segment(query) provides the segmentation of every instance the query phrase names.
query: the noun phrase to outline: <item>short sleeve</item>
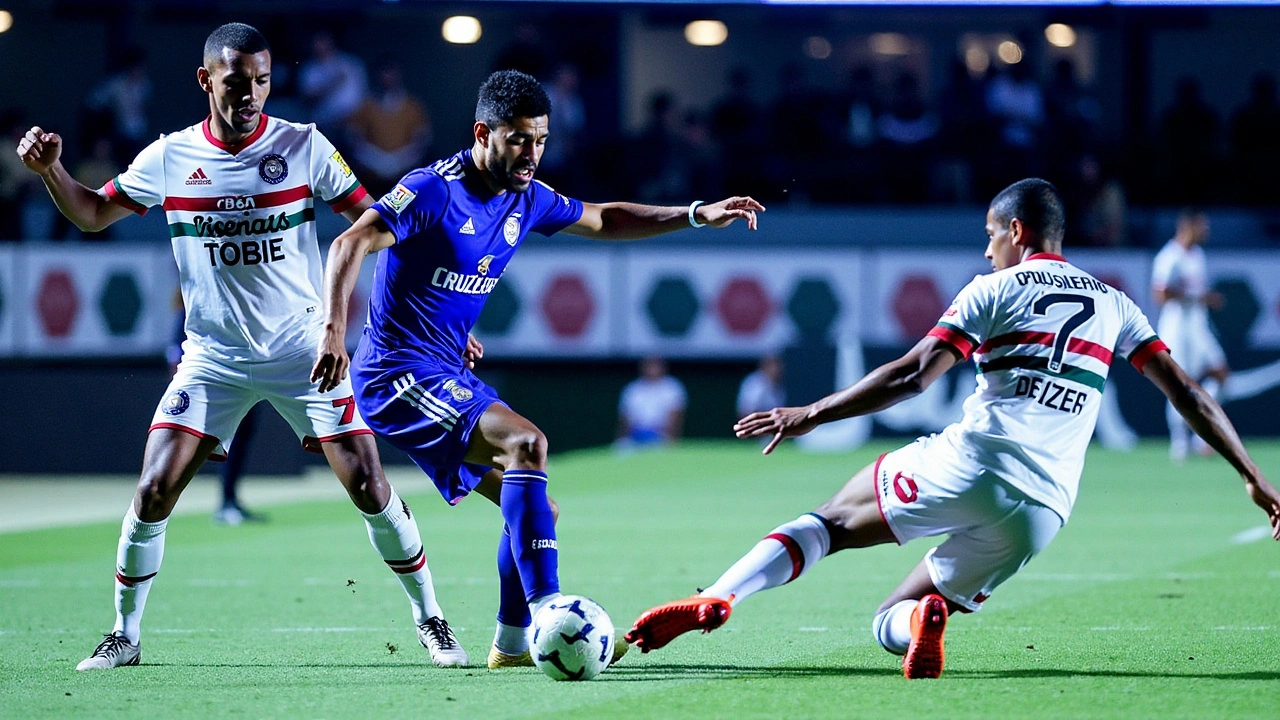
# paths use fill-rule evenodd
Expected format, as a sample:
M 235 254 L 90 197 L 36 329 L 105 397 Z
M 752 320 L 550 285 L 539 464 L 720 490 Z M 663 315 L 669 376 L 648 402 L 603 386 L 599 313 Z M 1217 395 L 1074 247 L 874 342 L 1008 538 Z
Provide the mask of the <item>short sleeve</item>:
M 446 180 L 435 173 L 425 169 L 417 169 L 404 176 L 394 188 L 372 205 L 387 224 L 399 242 L 424 231 L 439 221 L 448 205 L 449 193 Z
M 1120 307 L 1123 318 L 1123 323 L 1117 341 L 1116 352 L 1126 358 L 1140 373 L 1148 360 L 1161 351 L 1168 351 L 1167 345 L 1158 337 L 1147 318 L 1132 300 L 1122 293 L 1120 297 Z
M 1178 258 L 1174 252 L 1170 252 L 1170 247 L 1165 247 L 1154 257 L 1152 269 L 1152 287 L 1161 290 L 1168 288 L 1173 284 Z
M 343 157 L 322 132 L 312 126 L 311 139 L 311 175 L 313 186 L 313 194 L 328 203 L 335 213 L 342 213 L 354 206 L 367 196 L 367 191 L 358 180 Z
M 532 226 L 532 231 L 548 236 L 552 235 L 575 223 L 582 217 L 583 205 L 580 201 L 564 196 L 541 181 L 535 180 L 531 187 L 535 192 L 534 199 L 535 221 Z
M 927 336 L 938 338 L 955 348 L 963 359 L 968 359 L 989 333 L 993 300 L 990 284 L 984 281 L 982 277 L 977 277 L 962 289 Z
M 142 150 L 125 171 L 106 183 L 99 191 L 110 201 L 128 209 L 140 215 L 144 215 L 149 207 L 162 204 L 166 195 L 164 156 L 167 140 L 163 136 Z

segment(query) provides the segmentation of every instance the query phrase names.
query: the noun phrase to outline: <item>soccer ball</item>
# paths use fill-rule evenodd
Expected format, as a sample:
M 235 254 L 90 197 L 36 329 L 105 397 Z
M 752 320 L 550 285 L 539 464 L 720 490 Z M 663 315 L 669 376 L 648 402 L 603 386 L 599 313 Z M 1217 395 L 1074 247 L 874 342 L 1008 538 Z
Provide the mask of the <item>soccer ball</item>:
M 531 653 L 536 666 L 554 680 L 590 680 L 602 672 L 612 659 L 615 642 L 613 623 L 604 609 L 597 602 L 582 596 L 564 595 L 547 602 L 533 619 L 533 635 L 531 639 Z

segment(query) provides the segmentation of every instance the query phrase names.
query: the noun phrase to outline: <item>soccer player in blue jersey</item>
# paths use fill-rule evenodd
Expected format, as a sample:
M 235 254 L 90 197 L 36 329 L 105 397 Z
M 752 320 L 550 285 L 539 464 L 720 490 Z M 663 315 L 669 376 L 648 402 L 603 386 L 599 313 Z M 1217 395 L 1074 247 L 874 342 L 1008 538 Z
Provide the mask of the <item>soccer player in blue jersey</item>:
M 550 235 L 560 231 L 602 240 L 626 240 L 654 236 L 690 226 L 722 228 L 741 218 L 754 231 L 762 205 L 747 196 L 672 208 L 622 203 L 592 204 L 568 198 L 533 178 L 548 137 L 551 104 L 545 91 L 533 77 L 516 71 L 498 71 L 480 87 L 472 147 L 409 174 L 332 244 L 326 274 L 326 329 L 311 376 L 324 389 L 342 381 L 350 365 L 358 408 L 374 431 L 408 454 L 452 505 L 474 490 L 500 505 L 504 525 L 497 554 L 501 589 L 497 631 L 488 662 L 489 668 L 530 665 L 526 631 L 537 608 L 559 594 L 558 559 L 553 510 L 547 496 L 547 439 L 535 425 L 511 409 L 469 369 L 484 351 L 470 334 L 486 300 L 529 231 Z M 353 359 L 348 359 L 344 344 L 348 303 L 364 255 L 379 251 L 366 328 Z

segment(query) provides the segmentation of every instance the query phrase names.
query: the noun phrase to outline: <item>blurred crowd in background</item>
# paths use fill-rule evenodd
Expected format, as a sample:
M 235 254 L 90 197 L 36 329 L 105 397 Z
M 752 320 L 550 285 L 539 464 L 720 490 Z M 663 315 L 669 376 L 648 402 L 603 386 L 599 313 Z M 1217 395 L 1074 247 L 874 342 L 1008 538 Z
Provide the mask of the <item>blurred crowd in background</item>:
M 980 205 L 1013 177 L 1042 176 L 1054 180 L 1068 201 L 1073 245 L 1117 246 L 1126 244 L 1126 213 L 1130 204 L 1269 206 L 1280 202 L 1280 115 L 1274 73 L 1256 71 L 1247 100 L 1237 107 L 1216 107 L 1205 100 L 1197 77 L 1182 77 L 1172 102 L 1154 112 L 1150 127 L 1129 129 L 1117 142 L 1101 129 L 1102 103 L 1071 61 L 994 63 L 980 73 L 958 56 L 943 81 L 929 81 L 908 70 L 856 65 L 841 68 L 838 88 L 812 83 L 802 62 L 787 63 L 774 78 L 743 64 L 729 69 L 709 112 L 683 106 L 675 93 L 658 91 L 643 99 L 648 114 L 638 132 L 629 132 L 618 117 L 594 118 L 584 94 L 583 69 L 551 42 L 540 40 L 536 29 L 512 37 L 492 69 L 515 67 L 542 79 L 553 99 L 552 138 L 537 174 L 551 185 L 640 201 L 684 203 L 690 198 L 750 194 L 764 202 L 811 206 Z M 405 171 L 458 149 L 438 143 L 430 107 L 406 87 L 400 59 L 393 56 L 363 56 L 344 48 L 332 33 L 320 31 L 278 45 L 268 114 L 318 124 L 342 150 L 372 193 L 386 191 Z M 85 185 L 101 187 L 163 130 L 152 122 L 153 108 L 171 88 L 156 88 L 148 72 L 147 50 L 137 45 L 114 57 L 115 66 L 81 102 L 78 127 L 60 129 L 68 139 L 65 165 Z M 83 237 L 48 206 L 40 182 L 7 150 L 0 154 L 0 239 Z M 0 109 L 0 125 L 12 146 L 35 119 L 20 109 Z

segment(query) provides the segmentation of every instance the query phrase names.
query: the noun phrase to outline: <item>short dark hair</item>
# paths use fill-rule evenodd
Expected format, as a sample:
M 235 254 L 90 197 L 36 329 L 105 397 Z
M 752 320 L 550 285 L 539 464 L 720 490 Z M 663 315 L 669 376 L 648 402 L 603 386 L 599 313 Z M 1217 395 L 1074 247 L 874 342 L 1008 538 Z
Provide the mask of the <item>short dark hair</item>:
M 203 51 L 203 61 L 206 68 L 222 61 L 222 50 L 226 48 L 246 54 L 253 54 L 271 50 L 263 34 L 252 26 L 241 23 L 227 23 L 215 29 L 206 40 Z
M 541 84 L 532 76 L 516 70 L 503 70 L 492 73 L 479 88 L 475 119 L 491 128 L 504 124 L 511 124 L 514 119 L 520 117 L 531 118 L 551 115 L 551 101 Z
M 1007 224 L 1015 217 L 1019 219 L 1031 230 L 1047 241 L 1061 243 L 1065 232 L 1065 213 L 1059 193 L 1050 182 L 1038 178 L 1029 178 L 1014 183 L 997 194 L 990 204 L 994 219 L 1001 224 Z

